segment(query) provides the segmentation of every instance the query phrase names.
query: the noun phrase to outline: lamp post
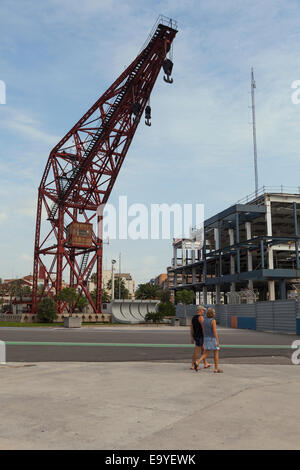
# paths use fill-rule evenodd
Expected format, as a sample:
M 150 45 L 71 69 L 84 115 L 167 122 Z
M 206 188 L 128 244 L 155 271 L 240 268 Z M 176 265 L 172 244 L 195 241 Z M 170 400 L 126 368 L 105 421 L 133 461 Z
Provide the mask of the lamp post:
M 117 261 L 113 259 L 111 262 L 112 264 L 112 288 L 111 299 L 113 302 L 114 298 L 114 265 L 116 262 Z

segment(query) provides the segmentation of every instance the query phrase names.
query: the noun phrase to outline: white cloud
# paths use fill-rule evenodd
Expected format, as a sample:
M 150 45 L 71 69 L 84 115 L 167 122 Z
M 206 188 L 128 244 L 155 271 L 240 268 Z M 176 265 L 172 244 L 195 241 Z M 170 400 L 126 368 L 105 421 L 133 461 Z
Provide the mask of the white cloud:
M 25 137 L 33 141 L 42 143 L 50 146 L 54 146 L 59 140 L 58 136 L 54 136 L 47 132 L 40 129 L 41 123 L 34 118 L 27 112 L 20 111 L 20 110 L 7 107 L 5 115 L 0 121 L 2 126 L 14 132 L 16 134 L 21 133 Z
M 20 257 L 21 257 L 22 260 L 27 261 L 33 261 L 33 257 L 30 255 L 26 253 L 22 253 Z
M 7 220 L 7 214 L 1 211 L 0 212 L 0 223 L 3 222 L 6 218 Z

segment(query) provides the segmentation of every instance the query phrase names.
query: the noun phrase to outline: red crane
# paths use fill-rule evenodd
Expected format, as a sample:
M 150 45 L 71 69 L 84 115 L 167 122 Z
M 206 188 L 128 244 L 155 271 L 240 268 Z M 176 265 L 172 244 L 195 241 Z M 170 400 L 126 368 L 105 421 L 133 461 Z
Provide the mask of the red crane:
M 51 151 L 39 188 L 38 195 L 34 257 L 32 313 L 36 313 L 40 299 L 44 296 L 52 296 L 61 292 L 64 273 L 69 276 L 71 286 L 86 296 L 95 313 L 101 313 L 102 255 L 103 246 L 101 233 L 95 233 L 93 229 L 93 221 L 101 222 L 101 214 L 96 209 L 107 202 L 144 110 L 146 124 L 151 126 L 151 109 L 149 105 L 149 98 L 162 65 L 166 75 L 163 80 L 172 84 L 171 76 L 173 63 L 168 56 L 171 52 L 172 42 L 177 32 L 177 26 L 174 21 L 160 16 L 148 40 L 142 50 L 131 64 Z M 96 303 L 92 298 L 87 287 L 87 282 L 94 267 L 96 267 L 97 291 Z M 65 307 L 64 303 L 58 302 L 58 313 L 62 313 Z M 39 278 L 43 279 L 43 287 L 38 285 Z

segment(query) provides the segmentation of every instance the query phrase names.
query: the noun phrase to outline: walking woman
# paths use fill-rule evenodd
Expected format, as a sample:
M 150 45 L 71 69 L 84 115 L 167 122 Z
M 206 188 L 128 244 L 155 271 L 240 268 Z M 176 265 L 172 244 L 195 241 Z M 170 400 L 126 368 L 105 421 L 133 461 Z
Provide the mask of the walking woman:
M 204 345 L 205 351 L 199 359 L 198 361 L 195 361 L 194 366 L 195 370 L 198 371 L 198 368 L 201 361 L 206 359 L 210 351 L 214 351 L 214 366 L 215 364 L 214 373 L 223 373 L 223 370 L 219 369 L 219 342 L 217 330 L 216 328 L 215 311 L 213 308 L 208 308 L 206 314 L 206 318 L 200 317 L 201 322 L 204 336 Z

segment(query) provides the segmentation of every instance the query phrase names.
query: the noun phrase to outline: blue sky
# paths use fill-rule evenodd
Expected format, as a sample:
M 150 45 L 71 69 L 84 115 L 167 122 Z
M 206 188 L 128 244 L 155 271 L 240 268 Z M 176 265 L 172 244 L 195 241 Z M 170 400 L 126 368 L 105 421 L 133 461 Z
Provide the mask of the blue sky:
M 0 0 L 0 77 L 7 85 L 7 104 L 0 107 L 0 277 L 20 276 L 32 272 L 32 261 L 37 190 L 49 151 L 135 57 L 160 13 L 175 18 L 180 28 L 174 43 L 174 84 L 170 86 L 164 83 L 160 74 L 152 95 L 152 128 L 147 128 L 141 123 L 114 188 L 110 202 L 116 202 L 118 195 L 127 195 L 129 203 L 204 203 L 206 218 L 254 190 L 252 138 L 250 120 L 250 67 L 254 67 L 257 85 L 256 98 L 259 184 L 298 187 L 300 183 L 298 167 L 300 148 L 300 106 L 291 103 L 292 81 L 300 79 L 299 31 L 300 15 L 299 2 L 278 0 L 169 1 L 73 0 Z M 172 256 L 171 242 L 166 241 L 114 241 L 105 247 L 104 267 L 109 267 L 111 259 L 122 252 L 122 270 L 131 272 L 137 282 L 144 282 L 164 271 Z

